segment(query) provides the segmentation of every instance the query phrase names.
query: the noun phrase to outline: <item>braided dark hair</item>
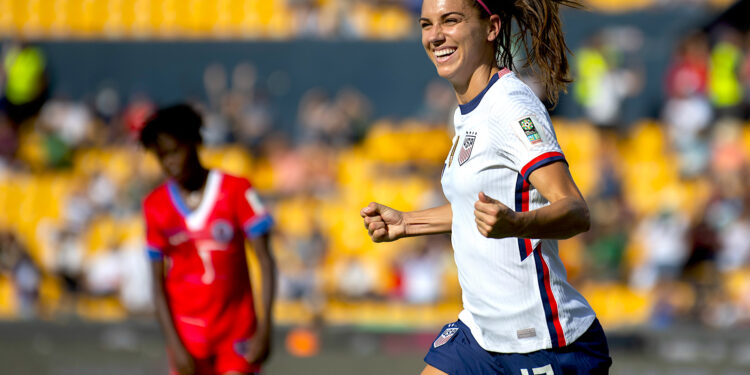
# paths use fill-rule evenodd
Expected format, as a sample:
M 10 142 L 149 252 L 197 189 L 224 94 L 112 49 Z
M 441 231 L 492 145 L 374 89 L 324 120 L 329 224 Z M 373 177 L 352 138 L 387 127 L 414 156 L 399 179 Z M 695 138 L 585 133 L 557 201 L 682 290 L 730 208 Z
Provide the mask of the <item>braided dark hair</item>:
M 203 122 L 201 116 L 190 106 L 186 104 L 180 104 L 160 109 L 149 117 L 141 131 L 139 140 L 142 145 L 147 148 L 151 148 L 155 145 L 158 134 L 167 134 L 182 142 L 198 145 L 202 143 L 202 137 L 200 131 Z

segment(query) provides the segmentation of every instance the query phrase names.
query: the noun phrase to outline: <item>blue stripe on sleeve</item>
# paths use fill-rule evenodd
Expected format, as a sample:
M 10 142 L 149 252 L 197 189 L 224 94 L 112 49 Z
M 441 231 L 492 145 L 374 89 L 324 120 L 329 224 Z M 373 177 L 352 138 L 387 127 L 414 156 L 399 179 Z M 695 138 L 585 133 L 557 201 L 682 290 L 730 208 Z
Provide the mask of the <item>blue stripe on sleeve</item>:
M 245 232 L 247 237 L 251 239 L 260 236 L 269 232 L 272 227 L 274 223 L 273 219 L 269 214 L 265 214 L 264 216 L 257 218 L 249 223 L 245 228 Z
M 558 161 L 562 161 L 567 164 L 565 157 L 561 155 L 557 155 L 555 156 L 549 157 L 541 160 L 530 166 L 526 171 L 523 177 L 527 181 L 532 172 L 541 167 L 552 163 Z
M 163 259 L 163 253 L 158 249 L 154 247 L 148 246 L 147 247 L 147 253 L 150 260 L 154 261 Z

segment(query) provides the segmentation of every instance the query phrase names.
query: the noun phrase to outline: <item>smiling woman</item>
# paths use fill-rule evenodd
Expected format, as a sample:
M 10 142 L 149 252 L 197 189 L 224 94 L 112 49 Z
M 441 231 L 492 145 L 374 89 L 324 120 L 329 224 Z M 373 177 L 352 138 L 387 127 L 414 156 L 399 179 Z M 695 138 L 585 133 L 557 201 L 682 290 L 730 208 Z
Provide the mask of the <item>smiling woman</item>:
M 444 193 L 450 204 L 421 211 L 404 212 L 373 202 L 359 212 L 374 242 L 392 241 L 403 237 L 450 232 L 462 292 L 463 308 L 456 321 L 445 326 L 428 351 L 423 375 L 501 374 L 506 375 L 543 374 L 606 374 L 611 364 L 605 335 L 593 311 L 583 296 L 567 282 L 565 268 L 558 254 L 557 239 L 567 238 L 588 230 L 590 223 L 587 205 L 571 176 L 545 106 L 515 74 L 511 46 L 520 43 L 526 47 L 527 62 L 544 84 L 548 99 L 554 103 L 560 90 L 569 82 L 566 44 L 561 31 L 559 5 L 577 5 L 567 0 L 423 0 L 420 20 L 423 46 L 439 75 L 452 83 L 459 105 L 454 116 L 455 134 L 441 177 Z M 517 22 L 519 33 L 511 35 L 513 21 Z
M 568 75 L 567 47 L 563 36 L 558 10 L 560 5 L 578 7 L 578 2 L 567 0 L 522 0 L 514 1 L 484 0 L 429 0 L 423 2 L 420 22 L 423 46 L 435 65 L 440 76 L 449 80 L 457 89 L 468 84 L 476 76 L 494 74 L 493 68 L 504 67 L 514 71 L 512 48 L 518 41 L 524 46 L 527 57 L 526 66 L 535 70 L 545 85 L 547 97 L 555 104 L 559 92 L 571 81 Z M 465 56 L 461 59 L 452 57 L 459 49 L 459 42 Z M 518 26 L 519 32 L 514 35 L 512 31 L 513 19 Z M 464 72 L 454 71 L 459 65 Z

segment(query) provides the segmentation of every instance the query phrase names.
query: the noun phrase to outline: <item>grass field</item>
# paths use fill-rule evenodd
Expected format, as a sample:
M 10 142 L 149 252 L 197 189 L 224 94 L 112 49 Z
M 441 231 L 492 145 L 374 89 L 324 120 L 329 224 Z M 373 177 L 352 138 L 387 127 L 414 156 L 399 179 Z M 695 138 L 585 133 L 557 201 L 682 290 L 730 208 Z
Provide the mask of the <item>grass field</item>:
M 117 324 L 100 324 L 71 321 L 67 322 L 0 322 L 0 375 L 136 375 L 167 374 L 167 367 L 162 338 L 155 324 L 148 321 L 133 321 Z M 613 357 L 615 361 L 611 374 L 618 375 L 678 375 L 733 375 L 750 374 L 750 331 L 745 330 L 726 332 L 704 330 L 682 329 L 658 332 L 653 334 L 613 332 L 609 334 Z M 435 333 L 396 333 L 378 332 L 349 328 L 329 328 L 321 335 L 321 351 L 316 357 L 298 358 L 287 353 L 284 347 L 285 328 L 279 328 L 276 336 L 274 354 L 264 373 L 269 375 L 292 374 L 319 375 L 326 374 L 349 374 L 364 375 L 387 374 L 418 374 L 424 365 L 421 359 Z

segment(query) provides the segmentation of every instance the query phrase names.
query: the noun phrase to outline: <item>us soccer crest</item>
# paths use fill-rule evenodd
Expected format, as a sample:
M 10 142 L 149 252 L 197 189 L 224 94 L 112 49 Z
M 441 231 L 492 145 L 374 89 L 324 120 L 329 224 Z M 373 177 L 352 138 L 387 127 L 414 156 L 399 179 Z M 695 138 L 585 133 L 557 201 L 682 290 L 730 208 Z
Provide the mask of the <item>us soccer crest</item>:
M 458 158 L 459 166 L 463 165 L 470 158 L 473 147 L 475 143 L 476 137 L 476 132 L 466 132 L 465 138 L 460 150 Z
M 460 328 L 446 328 L 442 333 L 435 341 L 433 344 L 433 347 L 436 348 L 443 345 L 449 341 L 455 334 L 459 329 Z
M 538 132 L 535 128 L 535 125 L 530 117 L 527 117 L 520 120 L 519 119 L 519 123 L 525 134 L 531 144 L 536 144 L 542 142 L 542 140 Z

